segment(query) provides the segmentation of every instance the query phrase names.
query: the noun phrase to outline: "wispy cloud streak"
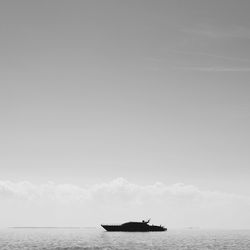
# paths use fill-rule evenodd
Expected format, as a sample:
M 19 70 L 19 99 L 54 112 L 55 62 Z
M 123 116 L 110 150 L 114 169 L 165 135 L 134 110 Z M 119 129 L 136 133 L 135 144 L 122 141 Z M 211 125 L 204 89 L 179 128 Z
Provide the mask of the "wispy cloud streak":
M 228 26 L 220 27 L 213 25 L 209 25 L 201 24 L 195 27 L 183 29 L 183 32 L 188 33 L 194 35 L 202 36 L 213 39 L 226 39 L 231 38 L 246 39 L 250 39 L 250 30 L 248 27 L 240 26 Z
M 228 61 L 237 62 L 250 63 L 250 59 L 246 58 L 234 57 L 227 56 L 215 54 L 203 52 L 191 51 L 185 51 L 173 50 L 172 53 L 184 55 L 199 56 L 205 57 L 209 57 L 217 59 L 228 60 Z
M 171 69 L 176 70 L 192 71 L 207 72 L 250 72 L 250 67 L 245 67 L 247 68 L 241 67 L 189 67 L 182 66 L 178 67 L 174 67 Z

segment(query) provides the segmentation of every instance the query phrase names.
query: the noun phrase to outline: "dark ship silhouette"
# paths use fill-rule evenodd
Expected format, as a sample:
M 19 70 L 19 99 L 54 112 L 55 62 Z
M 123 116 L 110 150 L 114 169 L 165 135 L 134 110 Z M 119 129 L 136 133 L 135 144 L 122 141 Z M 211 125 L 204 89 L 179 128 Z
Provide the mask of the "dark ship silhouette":
M 110 231 L 114 231 L 133 232 L 141 232 L 158 231 L 165 231 L 168 229 L 162 226 L 151 225 L 147 224 L 151 221 L 150 220 L 146 221 L 143 220 L 142 222 L 128 222 L 118 225 L 101 225 L 105 230 Z

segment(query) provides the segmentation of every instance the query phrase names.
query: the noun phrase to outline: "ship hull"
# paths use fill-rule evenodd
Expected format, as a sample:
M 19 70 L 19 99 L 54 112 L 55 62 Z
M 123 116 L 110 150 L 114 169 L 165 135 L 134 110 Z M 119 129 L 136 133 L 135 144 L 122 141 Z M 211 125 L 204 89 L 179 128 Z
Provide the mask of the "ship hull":
M 120 225 L 101 225 L 106 231 L 115 232 L 141 232 L 160 231 L 166 231 L 167 229 L 163 227 L 157 226 L 143 226 L 145 225 L 139 226 L 133 226 L 128 227 Z

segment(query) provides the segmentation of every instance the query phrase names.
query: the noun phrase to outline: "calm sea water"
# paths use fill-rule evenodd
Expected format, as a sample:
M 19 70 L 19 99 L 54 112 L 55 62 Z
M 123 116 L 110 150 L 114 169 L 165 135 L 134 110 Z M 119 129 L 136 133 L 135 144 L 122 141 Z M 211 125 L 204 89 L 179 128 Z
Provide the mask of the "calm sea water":
M 155 249 L 169 249 L 173 250 L 180 249 L 188 249 L 192 250 L 199 249 L 211 249 L 250 250 L 250 230 L 229 230 L 225 231 L 219 230 L 170 230 L 166 232 L 127 233 L 123 232 L 106 232 L 101 229 L 90 228 L 70 229 L 64 229 L 60 228 L 54 229 L 50 228 L 22 229 L 4 229 L 0 230 L 0 249 L 70 249 Z

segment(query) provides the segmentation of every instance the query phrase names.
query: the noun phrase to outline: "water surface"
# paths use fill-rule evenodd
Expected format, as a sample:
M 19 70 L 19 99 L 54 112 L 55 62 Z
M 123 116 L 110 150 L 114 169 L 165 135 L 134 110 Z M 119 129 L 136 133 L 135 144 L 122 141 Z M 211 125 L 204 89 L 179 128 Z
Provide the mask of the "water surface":
M 74 249 L 156 249 L 169 249 L 173 250 L 182 249 L 188 249 L 192 250 L 201 249 L 203 250 L 210 249 L 250 250 L 250 230 L 174 230 L 170 230 L 166 232 L 146 232 L 142 233 L 116 232 L 108 232 L 104 231 L 100 228 L 16 228 L 0 229 L 0 249 Z

